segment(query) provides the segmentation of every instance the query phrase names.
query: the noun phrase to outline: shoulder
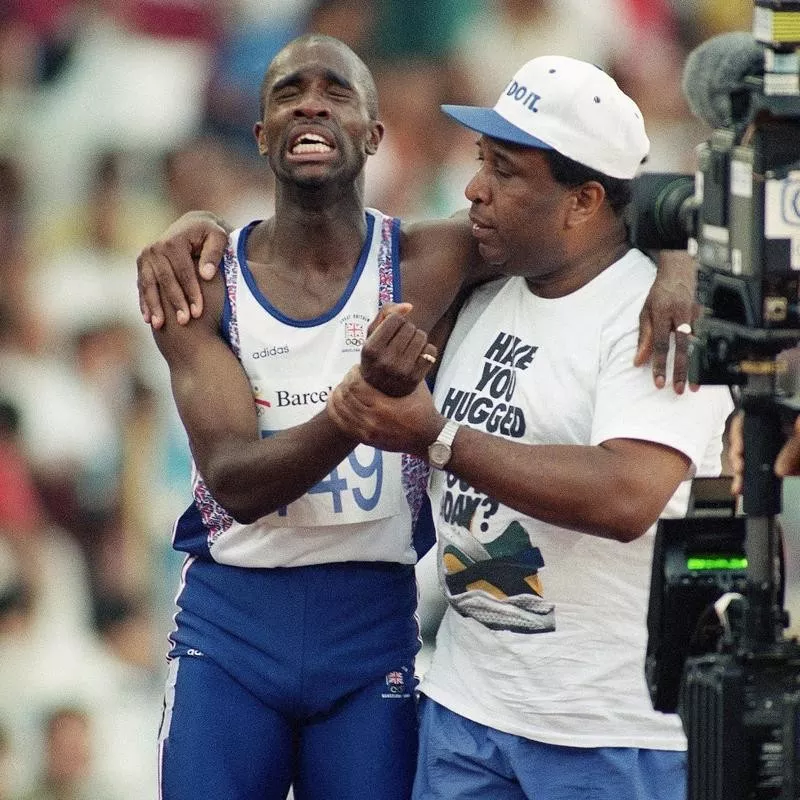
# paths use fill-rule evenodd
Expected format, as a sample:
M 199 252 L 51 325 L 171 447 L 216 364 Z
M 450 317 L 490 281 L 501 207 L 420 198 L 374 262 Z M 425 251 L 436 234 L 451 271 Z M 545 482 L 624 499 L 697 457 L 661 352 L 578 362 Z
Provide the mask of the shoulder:
M 466 210 L 448 218 L 402 223 L 400 229 L 400 252 L 402 260 L 426 258 L 434 262 L 460 256 L 462 262 L 468 258 L 474 246 L 470 223 Z
M 503 276 L 485 282 L 471 289 L 464 305 L 473 307 L 480 305 L 484 307 L 502 291 L 506 289 L 505 297 L 511 293 L 516 296 L 528 298 L 532 296 L 523 279 L 518 276 L 514 277 Z
M 243 249 L 249 244 L 259 246 L 260 240 L 264 240 L 269 227 L 268 220 L 256 219 L 246 224 L 231 230 L 228 235 L 228 243 L 226 249 L 226 256 L 238 258 L 240 255 L 244 255 Z
M 573 318 L 580 318 L 582 326 L 596 325 L 602 352 L 620 345 L 624 341 L 627 347 L 635 348 L 639 330 L 641 311 L 655 279 L 656 270 L 653 262 L 638 250 L 631 250 L 618 261 L 611 265 L 586 287 L 589 291 L 583 292 L 572 314 Z
M 642 252 L 636 249 L 631 249 L 621 258 L 602 273 L 596 282 L 599 293 L 609 308 L 617 308 L 627 305 L 635 304 L 640 299 L 642 304 L 656 277 L 656 267 L 653 261 Z M 640 308 L 636 308 L 637 316 Z
M 628 280 L 632 280 L 637 286 L 652 283 L 655 278 L 657 270 L 656 266 L 652 259 L 639 249 L 635 248 L 631 248 L 614 266 Z

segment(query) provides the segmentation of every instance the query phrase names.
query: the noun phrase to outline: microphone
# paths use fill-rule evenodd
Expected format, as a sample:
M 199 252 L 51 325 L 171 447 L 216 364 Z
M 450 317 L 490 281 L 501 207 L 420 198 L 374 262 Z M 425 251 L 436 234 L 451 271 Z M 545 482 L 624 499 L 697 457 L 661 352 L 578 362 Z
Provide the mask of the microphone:
M 692 113 L 713 128 L 726 128 L 745 121 L 749 107 L 749 96 L 752 87 L 748 88 L 745 79 L 749 76 L 762 75 L 764 70 L 764 50 L 751 33 L 743 32 L 730 32 L 718 35 L 706 41 L 693 50 L 687 58 L 682 78 L 682 90 Z

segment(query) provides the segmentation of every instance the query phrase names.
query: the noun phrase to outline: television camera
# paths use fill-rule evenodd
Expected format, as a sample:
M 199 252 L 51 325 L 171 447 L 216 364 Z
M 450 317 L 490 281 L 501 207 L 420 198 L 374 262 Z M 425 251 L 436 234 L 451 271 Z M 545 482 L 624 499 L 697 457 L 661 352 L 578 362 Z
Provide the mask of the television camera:
M 776 518 L 781 509 L 781 483 L 772 468 L 784 438 L 784 423 L 795 416 L 798 408 L 779 390 L 780 352 L 800 344 L 800 0 L 755 0 L 752 33 L 723 34 L 701 45 L 687 58 L 683 86 L 691 110 L 714 128 L 709 140 L 698 147 L 696 176 L 646 174 L 635 180 L 630 226 L 633 242 L 642 249 L 687 249 L 697 260 L 697 298 L 704 312 L 695 323 L 690 352 L 690 382 L 735 386 L 744 412 L 744 481 L 742 515 L 717 482 L 694 481 L 694 498 L 686 520 L 661 520 L 656 537 L 648 618 L 649 636 L 645 672 L 654 708 L 679 713 L 688 739 L 689 800 L 796 800 L 800 797 L 800 644 L 784 635 L 789 620 L 783 604 L 784 574 L 780 531 Z

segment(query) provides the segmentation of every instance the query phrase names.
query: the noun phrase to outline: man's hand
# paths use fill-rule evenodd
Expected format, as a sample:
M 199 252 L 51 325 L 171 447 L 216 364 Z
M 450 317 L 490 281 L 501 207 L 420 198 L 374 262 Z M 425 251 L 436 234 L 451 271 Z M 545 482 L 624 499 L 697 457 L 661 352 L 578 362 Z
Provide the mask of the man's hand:
M 792 432 L 776 458 L 775 467 L 775 472 L 778 477 L 796 476 L 800 475 L 800 416 L 795 419 Z
M 162 299 L 174 310 L 179 324 L 186 324 L 191 317 L 200 317 L 203 309 L 203 296 L 196 274 L 207 280 L 213 278 L 226 246 L 229 230 L 224 222 L 209 212 L 193 211 L 183 215 L 167 229 L 161 239 L 143 248 L 137 259 L 137 281 L 140 309 L 145 322 L 157 330 L 164 324 L 165 316 Z
M 732 494 L 738 495 L 742 494 L 744 487 L 745 450 L 744 445 L 744 414 L 740 411 L 732 418 L 730 427 L 728 445 L 728 458 L 733 474 L 731 489 Z M 795 419 L 791 433 L 776 457 L 774 471 L 777 477 L 781 478 L 800 475 L 800 416 Z
M 410 394 L 425 377 L 436 362 L 437 348 L 427 342 L 427 334 L 408 320 L 407 316 L 413 308 L 410 303 L 386 304 L 369 327 L 369 335 L 361 351 L 361 374 L 367 382 L 386 395 L 399 397 Z
M 699 314 L 699 307 L 695 300 L 696 268 L 693 258 L 686 251 L 660 251 L 657 276 L 640 314 L 638 349 L 633 364 L 641 366 L 652 358 L 652 369 L 655 385 L 662 389 L 666 383 L 667 356 L 670 344 L 670 335 L 675 331 L 675 357 L 673 369 L 673 388 L 677 394 L 682 394 L 686 387 L 688 364 L 688 350 L 692 324 Z
M 436 410 L 430 393 L 424 381 L 419 383 L 411 394 L 396 398 L 385 395 L 366 382 L 357 365 L 351 369 L 330 395 L 327 404 L 327 413 L 336 425 L 348 436 L 369 445 L 388 451 L 408 453 L 427 457 L 427 446 L 435 440 L 446 421 Z
M 729 428 L 727 457 L 733 475 L 731 485 L 731 494 L 736 495 L 742 494 L 744 482 L 744 445 L 743 422 L 743 412 L 737 411 L 731 420 Z

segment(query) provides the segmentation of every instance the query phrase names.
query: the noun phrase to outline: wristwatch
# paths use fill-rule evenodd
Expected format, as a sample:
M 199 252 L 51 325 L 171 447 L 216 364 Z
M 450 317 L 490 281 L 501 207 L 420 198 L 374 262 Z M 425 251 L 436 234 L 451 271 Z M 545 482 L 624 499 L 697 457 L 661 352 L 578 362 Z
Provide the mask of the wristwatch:
M 443 469 L 449 461 L 452 453 L 451 446 L 460 425 L 453 420 L 449 420 L 444 426 L 436 439 L 428 448 L 428 458 L 430 465 L 438 469 Z

